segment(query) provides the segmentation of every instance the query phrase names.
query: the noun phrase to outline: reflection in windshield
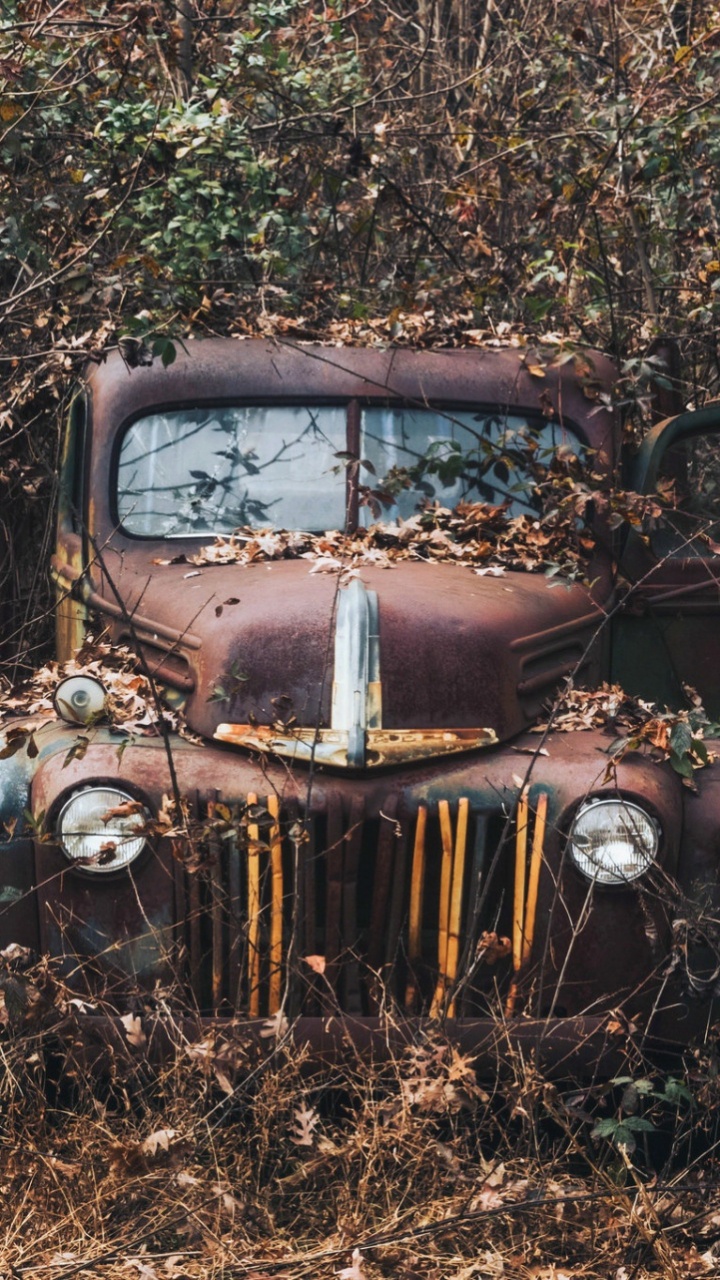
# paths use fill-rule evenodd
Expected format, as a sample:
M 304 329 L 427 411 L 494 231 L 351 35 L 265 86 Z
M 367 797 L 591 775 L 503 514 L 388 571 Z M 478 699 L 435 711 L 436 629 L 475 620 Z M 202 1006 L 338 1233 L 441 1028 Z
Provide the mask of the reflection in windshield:
M 384 519 L 410 518 L 424 499 L 437 500 L 443 507 L 454 508 L 460 501 L 483 502 L 493 505 L 508 503 L 508 515 L 538 514 L 540 508 L 534 492 L 530 465 L 548 467 L 561 444 L 581 458 L 583 450 L 575 435 L 551 420 L 532 425 L 525 416 L 475 411 L 371 407 L 362 412 L 361 458 L 371 464 L 371 475 L 394 478 L 401 472 L 408 487 L 400 487 L 393 506 L 386 509 Z M 373 512 L 366 506 L 360 512 L 363 524 L 372 524 Z
M 118 474 L 118 516 L 126 531 L 137 536 L 164 537 L 229 533 L 241 526 L 320 530 L 345 526 L 345 479 L 335 454 L 346 449 L 346 412 L 344 407 L 277 406 L 267 407 L 246 406 L 204 410 L 186 410 L 151 415 L 135 422 L 122 439 Z
M 139 537 L 174 537 L 227 534 L 240 527 L 319 531 L 346 527 L 346 464 L 350 461 L 347 406 L 276 405 L 186 409 L 148 415 L 132 424 L 122 438 L 118 468 L 117 511 L 125 531 Z M 534 424 L 521 415 L 468 411 L 371 406 L 361 410 L 358 479 L 361 502 L 359 521 L 368 526 L 378 516 L 378 504 L 361 505 L 365 488 L 381 490 L 382 519 L 409 518 L 427 500 L 452 508 L 463 500 L 507 505 L 511 516 L 540 510 L 533 490 L 532 467 L 548 466 L 560 444 L 580 455 L 582 449 L 576 437 L 553 421 Z

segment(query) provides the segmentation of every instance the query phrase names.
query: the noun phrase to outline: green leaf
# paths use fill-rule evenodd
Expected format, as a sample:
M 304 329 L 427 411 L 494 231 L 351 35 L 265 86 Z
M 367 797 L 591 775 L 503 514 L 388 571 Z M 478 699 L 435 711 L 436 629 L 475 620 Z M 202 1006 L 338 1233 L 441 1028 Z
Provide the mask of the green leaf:
M 675 772 L 684 778 L 690 779 L 693 775 L 693 768 L 692 763 L 687 755 L 681 757 L 671 751 L 670 758 L 670 763 Z
M 164 337 L 158 337 L 153 344 L 152 350 L 153 356 L 160 356 L 164 368 L 166 368 L 173 364 L 177 356 L 177 352 L 175 344 L 171 339 Z
M 664 1086 L 664 1098 L 669 1102 L 674 1103 L 685 1102 L 690 1104 L 693 1100 L 692 1094 L 685 1084 L 673 1077 L 669 1077 Z
M 592 1131 L 591 1137 L 596 1138 L 608 1137 L 612 1138 L 616 1132 L 620 1122 L 615 1117 L 598 1120 Z
M 678 721 L 673 728 L 670 734 L 670 748 L 672 752 L 681 757 L 689 753 L 692 748 L 693 742 L 693 736 L 689 724 L 684 721 Z

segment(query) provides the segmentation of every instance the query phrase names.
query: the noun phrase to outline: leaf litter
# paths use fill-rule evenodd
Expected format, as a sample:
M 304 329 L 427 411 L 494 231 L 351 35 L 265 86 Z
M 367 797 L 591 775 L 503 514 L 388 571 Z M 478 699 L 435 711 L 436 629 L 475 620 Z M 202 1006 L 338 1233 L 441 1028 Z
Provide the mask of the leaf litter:
M 338 530 L 317 534 L 282 530 L 242 528 L 230 535 L 218 537 L 193 555 L 155 560 L 160 565 L 189 563 L 199 566 L 230 564 L 250 565 L 274 560 L 305 559 L 312 563 L 311 572 L 349 572 L 369 565 L 388 569 L 398 562 L 412 560 L 480 568 L 489 575 L 499 576 L 508 569 L 534 573 L 551 572 L 579 578 L 595 543 L 590 533 L 577 527 L 575 511 L 555 511 L 544 517 L 509 516 L 507 504 L 461 503 L 453 510 L 434 504 L 407 519 L 373 524 L 348 535 Z
M 56 718 L 54 698 L 57 685 L 65 678 L 82 675 L 100 681 L 106 693 L 103 711 L 99 717 L 123 734 L 138 736 L 155 736 L 159 731 L 161 717 L 169 729 L 186 732 L 182 716 L 164 705 L 159 708 L 149 679 L 138 667 L 138 660 L 128 647 L 112 644 L 105 639 L 88 636 L 76 657 L 64 663 L 51 661 L 34 671 L 31 677 L 16 689 L 0 688 L 0 731 L 5 723 L 13 721 L 8 736 L 8 747 L 19 737 L 25 741 L 29 732 Z M 76 743 L 73 749 L 75 756 L 83 748 Z M 3 754 L 12 754 L 6 747 Z
M 693 773 L 717 761 L 718 753 L 708 750 L 707 741 L 720 738 L 720 725 L 708 716 L 696 691 L 691 686 L 683 686 L 690 707 L 675 711 L 627 694 L 619 685 L 604 683 L 597 690 L 585 690 L 568 681 L 565 688 L 554 700 L 548 717 L 531 728 L 532 733 L 543 734 L 550 730 L 566 733 L 601 729 L 613 737 L 606 751 L 610 758 L 606 777 L 610 778 L 614 766 L 630 752 L 644 752 L 659 762 L 668 761 L 689 788 L 694 790 Z

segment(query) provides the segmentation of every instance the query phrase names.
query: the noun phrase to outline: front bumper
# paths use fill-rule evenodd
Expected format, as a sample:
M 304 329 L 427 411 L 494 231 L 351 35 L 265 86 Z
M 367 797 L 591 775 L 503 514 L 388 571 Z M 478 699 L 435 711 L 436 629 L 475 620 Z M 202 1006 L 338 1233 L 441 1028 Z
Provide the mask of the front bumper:
M 439 1022 L 418 1018 L 395 1020 L 365 1017 L 299 1018 L 287 1026 L 261 1019 L 224 1020 L 215 1018 L 154 1016 L 141 1018 L 95 1015 L 64 1020 L 53 1032 L 65 1055 L 87 1069 L 113 1071 L 139 1064 L 160 1067 L 177 1058 L 209 1064 L 221 1062 L 226 1073 L 235 1071 L 240 1083 L 249 1069 L 287 1053 L 309 1075 L 346 1064 L 382 1065 L 401 1062 L 409 1047 L 448 1045 L 468 1058 L 478 1076 L 485 1079 L 506 1078 L 531 1065 L 550 1080 L 594 1081 L 611 1078 L 650 1062 L 670 1068 L 707 1029 L 707 1010 L 679 1008 L 655 1019 L 650 1032 L 644 1032 L 613 1015 L 547 1019 L 450 1019 Z

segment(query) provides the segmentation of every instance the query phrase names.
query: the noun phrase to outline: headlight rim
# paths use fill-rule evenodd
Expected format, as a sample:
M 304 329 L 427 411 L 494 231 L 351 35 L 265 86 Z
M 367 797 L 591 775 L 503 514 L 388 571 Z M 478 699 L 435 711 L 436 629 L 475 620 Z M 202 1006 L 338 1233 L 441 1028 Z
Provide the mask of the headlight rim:
M 152 821 L 153 811 L 147 796 L 138 787 L 124 781 L 120 786 L 116 778 L 99 778 L 93 777 L 74 784 L 58 796 L 51 809 L 49 825 L 54 834 L 54 842 L 67 864 L 67 869 L 78 875 L 90 877 L 94 882 L 105 882 L 124 875 L 146 859 L 153 846 L 148 836 L 144 836 L 142 846 L 130 860 L 122 865 L 106 867 L 89 865 L 73 858 L 64 845 L 60 828 L 61 817 L 74 797 L 88 791 L 112 791 L 119 797 L 142 804 L 147 821 Z
M 567 859 L 574 871 L 585 884 L 592 885 L 595 889 L 610 893 L 623 892 L 641 883 L 657 869 L 662 868 L 664 839 L 662 821 L 656 809 L 646 797 L 632 792 L 615 790 L 591 793 L 579 799 L 573 807 L 565 826 Z M 638 810 L 652 825 L 655 832 L 655 850 L 650 862 L 634 876 L 605 881 L 598 876 L 593 877 L 578 863 L 573 852 L 573 830 L 579 815 L 592 807 L 604 804 L 622 804 Z

